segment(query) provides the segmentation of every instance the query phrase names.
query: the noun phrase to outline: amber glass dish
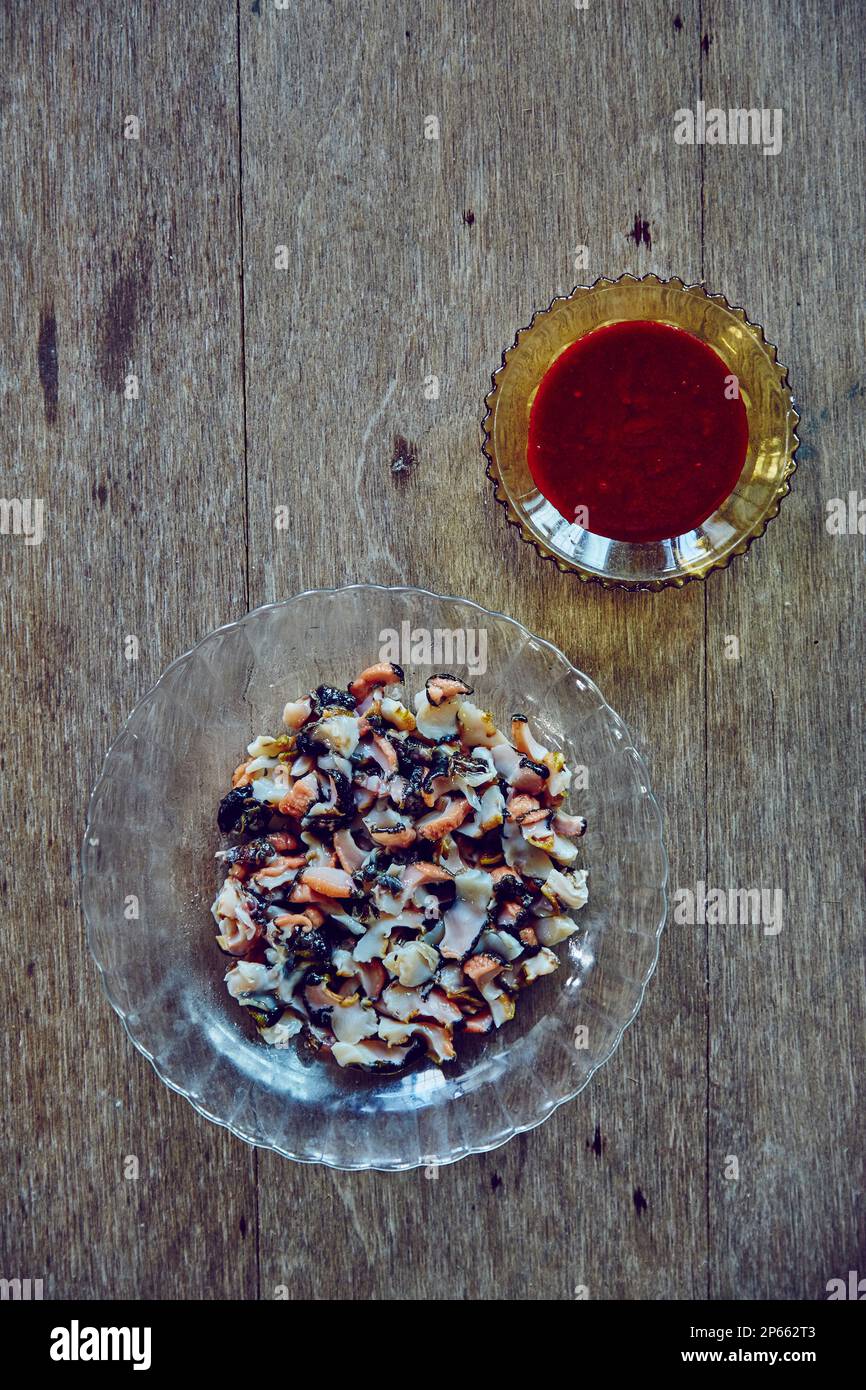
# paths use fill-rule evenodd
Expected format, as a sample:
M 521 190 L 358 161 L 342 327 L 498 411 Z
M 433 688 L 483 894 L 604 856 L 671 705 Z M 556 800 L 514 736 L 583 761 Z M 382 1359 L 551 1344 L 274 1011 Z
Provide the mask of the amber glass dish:
M 778 512 L 796 466 L 798 416 L 785 369 L 760 326 L 750 322 L 742 308 L 732 307 L 722 295 L 708 293 L 702 285 L 686 285 L 680 280 L 625 275 L 614 281 L 603 278 L 554 301 L 536 314 L 506 351 L 486 399 L 483 450 L 497 499 L 504 507 L 507 519 L 540 554 L 585 581 L 595 581 L 606 587 L 655 590 L 703 578 L 745 552 Z M 528 468 L 527 449 L 530 411 L 540 382 L 559 355 L 574 342 L 600 327 L 632 320 L 649 320 L 683 329 L 710 346 L 737 378 L 748 419 L 749 441 L 744 465 L 734 490 L 705 522 L 680 536 L 653 542 L 622 542 L 599 536 L 563 516 L 539 491 Z

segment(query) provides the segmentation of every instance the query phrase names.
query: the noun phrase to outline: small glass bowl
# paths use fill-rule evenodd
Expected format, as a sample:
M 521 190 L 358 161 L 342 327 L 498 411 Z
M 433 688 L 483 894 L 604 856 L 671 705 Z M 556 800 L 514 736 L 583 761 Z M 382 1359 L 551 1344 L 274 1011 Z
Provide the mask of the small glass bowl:
M 346 1169 L 398 1170 L 451 1161 L 500 1146 L 516 1133 L 532 1128 L 579 1091 L 614 1050 L 639 1007 L 654 967 L 666 911 L 667 862 L 647 773 L 622 723 L 591 682 L 555 648 L 510 619 L 466 601 L 413 589 L 358 585 L 339 590 L 314 591 L 265 607 L 213 632 L 169 668 L 133 712 L 109 752 L 91 799 L 83 849 L 83 895 L 89 942 L 110 1000 L 133 1042 L 163 1080 L 204 1115 L 245 1140 L 291 1158 Z M 460 1038 L 457 1060 L 442 1069 L 423 1061 L 401 1074 L 363 1074 L 311 1056 L 296 1040 L 284 1050 L 265 1046 L 222 983 L 227 961 L 215 945 L 210 905 L 222 877 L 213 855 L 225 841 L 216 830 L 215 810 L 246 744 L 258 733 L 278 729 L 284 701 L 327 681 L 345 683 L 379 656 L 389 630 L 411 649 L 399 653 L 411 692 L 437 668 L 463 674 L 501 724 L 519 705 L 542 740 L 563 750 L 571 766 L 586 769 L 587 788 L 568 799 L 589 821 L 581 846 L 591 891 L 576 936 L 560 947 L 561 967 L 521 995 L 513 1021 L 489 1036 Z M 461 662 L 461 642 L 469 655 L 483 653 L 484 661 Z
M 616 280 L 601 278 L 590 287 L 578 287 L 536 314 L 506 351 L 485 402 L 483 450 L 497 499 L 523 538 L 562 570 L 607 587 L 655 590 L 703 578 L 745 552 L 777 514 L 796 467 L 798 413 L 788 384 L 787 369 L 778 362 L 776 347 L 766 341 L 762 328 L 749 320 L 742 308 L 732 307 L 722 295 L 708 293 L 702 285 L 685 285 L 680 279 L 624 275 Z M 599 536 L 568 520 L 540 493 L 530 473 L 526 451 L 530 412 L 540 382 L 561 351 L 595 329 L 625 320 L 653 320 L 688 331 L 714 349 L 737 379 L 748 417 L 749 443 L 743 470 L 732 494 L 700 527 L 668 540 L 650 543 L 619 542 Z

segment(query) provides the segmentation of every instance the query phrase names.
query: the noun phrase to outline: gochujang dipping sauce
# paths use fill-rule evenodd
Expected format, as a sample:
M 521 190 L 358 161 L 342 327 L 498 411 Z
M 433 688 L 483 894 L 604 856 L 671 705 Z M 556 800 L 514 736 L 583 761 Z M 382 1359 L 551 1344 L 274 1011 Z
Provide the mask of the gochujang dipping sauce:
M 683 330 L 653 321 L 627 321 L 596 329 L 564 350 L 541 380 L 530 414 L 528 462 L 535 485 L 563 516 L 608 539 L 633 542 L 653 542 L 678 536 L 702 524 L 734 490 L 745 460 L 748 442 L 747 412 L 729 368 L 709 346 Z

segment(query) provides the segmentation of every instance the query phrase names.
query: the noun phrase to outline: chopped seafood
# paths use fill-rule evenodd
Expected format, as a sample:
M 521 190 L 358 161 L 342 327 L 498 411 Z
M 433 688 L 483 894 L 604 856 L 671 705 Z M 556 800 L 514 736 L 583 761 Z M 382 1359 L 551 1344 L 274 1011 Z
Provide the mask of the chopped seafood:
M 436 673 L 412 699 L 402 695 L 403 671 L 391 662 L 375 662 L 342 689 L 325 685 L 284 705 L 282 734 L 255 738 L 218 807 L 219 830 L 246 838 L 216 855 L 227 874 L 212 906 L 219 948 L 232 959 L 224 978 L 230 996 L 246 1009 L 267 1044 L 285 1048 L 296 1035 L 340 1066 L 398 1069 L 420 1054 L 439 1064 L 454 1060 L 459 1032 L 481 1035 L 514 1018 L 518 992 L 561 964 L 554 948 L 578 930 L 573 914 L 588 901 L 587 871 L 576 866 L 586 820 L 562 808 L 572 779 L 563 756 L 538 740 L 523 713 L 513 715 L 508 738 L 490 714 L 471 702 L 472 689 L 451 673 Z

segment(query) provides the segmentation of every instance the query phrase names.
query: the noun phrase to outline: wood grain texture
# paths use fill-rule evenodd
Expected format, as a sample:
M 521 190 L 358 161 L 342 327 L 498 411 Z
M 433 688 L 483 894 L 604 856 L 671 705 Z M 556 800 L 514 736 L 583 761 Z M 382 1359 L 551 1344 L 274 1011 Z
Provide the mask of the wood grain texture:
M 46 536 L 39 547 L 1 536 L 3 625 L 13 642 L 3 674 L 4 761 L 4 821 L 19 850 L 3 856 L 14 968 L 3 971 L 5 1104 L 3 1262 L 11 1276 L 43 1278 L 46 1297 L 252 1296 L 256 1288 L 255 1240 L 238 1234 L 241 1219 L 254 1228 L 254 1156 L 167 1091 L 132 1047 L 105 1002 L 85 945 L 76 869 L 87 796 L 109 741 L 126 713 L 178 653 L 246 605 L 244 545 L 224 543 L 225 530 L 243 530 L 243 423 L 240 337 L 236 51 L 235 16 L 208 11 L 185 25 L 174 12 L 117 5 L 58 12 L 7 12 L 4 39 L 4 253 L 1 264 L 3 495 L 44 498 Z M 140 117 L 140 140 L 123 139 L 124 120 Z M 125 660 L 125 636 L 139 639 L 139 661 Z M 125 379 L 139 377 L 139 399 L 126 399 Z M 139 1159 L 139 1179 L 125 1177 L 127 1156 Z
M 1 263 L 3 494 L 46 498 L 46 538 L 39 548 L 0 536 L 12 661 L 3 674 L 3 710 L 17 737 L 4 756 L 3 805 L 26 808 L 27 865 L 42 864 L 52 922 L 35 913 L 23 864 L 10 853 L 4 873 L 17 959 L 27 971 L 25 1026 L 7 1033 L 3 1068 L 9 1090 L 2 1274 L 46 1278 L 47 1295 L 270 1299 L 280 1284 L 302 1298 L 573 1298 L 580 1284 L 596 1299 L 822 1297 L 827 1279 L 863 1264 L 862 1140 L 856 1121 L 864 1036 L 860 838 L 862 757 L 854 718 L 863 677 L 855 620 L 862 607 L 863 538 L 826 534 L 825 502 L 863 484 L 862 233 L 854 191 L 863 187 L 861 24 L 855 2 L 649 3 L 383 3 L 242 3 L 194 10 L 100 5 L 87 15 L 21 14 L 8 22 L 3 107 L 6 254 Z M 76 862 L 87 791 L 119 720 L 172 658 L 214 625 L 300 589 L 364 579 L 420 584 L 504 610 L 551 640 L 598 682 L 645 751 L 665 810 L 673 885 L 783 888 L 784 928 L 671 926 L 644 1007 L 617 1054 L 576 1102 L 497 1152 L 424 1175 L 336 1174 L 248 1151 L 167 1092 L 125 1040 L 84 954 Z M 790 365 L 805 424 L 803 462 L 782 516 L 744 562 L 680 593 L 630 596 L 583 587 L 544 563 L 507 528 L 482 471 L 479 422 L 492 368 L 532 311 L 576 282 L 628 269 L 705 280 L 762 322 Z M 783 107 L 783 152 L 676 146 L 672 113 L 703 98 L 721 106 Z M 21 1015 L 21 987 L 6 974 L 7 1018 Z M 140 636 L 140 661 L 124 661 L 125 634 Z M 140 140 L 122 139 L 127 114 L 141 115 Z M 140 1156 L 139 1181 L 123 1179 L 124 1155 Z M 141 375 L 140 400 L 123 397 L 128 372 Z M 728 1154 L 740 1160 L 739 1182 L 722 1176 Z M 290 507 L 291 529 L 274 529 L 277 506 Z
M 742 574 L 730 571 L 708 588 L 708 873 L 709 883 L 783 890 L 783 927 L 775 936 L 744 926 L 709 928 L 711 1294 L 715 1297 L 821 1298 L 829 1279 L 865 1264 L 862 1061 L 866 1022 L 863 953 L 862 799 L 864 772 L 862 725 L 863 536 L 827 534 L 827 502 L 863 487 L 864 435 L 863 383 L 862 200 L 847 195 L 866 181 L 862 112 L 864 61 L 853 9 L 819 5 L 766 5 L 758 16 L 704 0 L 704 27 L 711 40 L 703 61 L 703 91 L 712 105 L 784 107 L 784 154 L 766 159 L 756 149 L 705 149 L 705 278 L 751 311 L 782 349 L 802 415 L 802 463 L 779 530 L 753 549 Z M 745 74 L 731 59 L 751 43 L 761 63 Z M 740 1182 L 722 1178 L 726 1154 L 740 1157 Z M 739 660 L 724 659 L 725 636 L 739 637 Z

